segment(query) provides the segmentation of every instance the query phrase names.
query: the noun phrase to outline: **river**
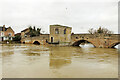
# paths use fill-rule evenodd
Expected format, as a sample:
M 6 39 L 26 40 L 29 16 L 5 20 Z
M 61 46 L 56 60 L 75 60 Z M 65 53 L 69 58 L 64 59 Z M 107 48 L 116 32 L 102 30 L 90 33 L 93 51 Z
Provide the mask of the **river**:
M 119 49 L 98 48 L 88 47 L 89 46 L 85 47 L 82 44 L 82 47 L 62 47 L 52 46 L 54 47 L 40 45 L 26 44 L 2 44 L 4 45 L 0 45 L 2 56 L 2 61 L 0 64 L 2 64 L 2 77 L 5 78 L 117 78 L 118 76 L 118 53 Z M 1 55 L 0 58 L 1 60 Z

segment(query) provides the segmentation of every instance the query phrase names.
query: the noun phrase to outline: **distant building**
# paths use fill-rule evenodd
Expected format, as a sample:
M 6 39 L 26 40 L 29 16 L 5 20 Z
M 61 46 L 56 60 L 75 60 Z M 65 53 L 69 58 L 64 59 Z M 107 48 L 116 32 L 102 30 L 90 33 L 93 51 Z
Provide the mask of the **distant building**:
M 26 30 L 21 31 L 21 43 L 30 43 L 39 42 L 41 44 L 48 44 L 46 43 L 51 44 L 56 44 L 65 45 L 69 45 L 71 41 L 71 32 L 72 28 L 67 26 L 57 25 L 50 25 L 50 34 L 40 34 L 39 36 L 28 38 L 30 37 L 29 32 L 30 32 L 29 28 L 25 29 Z
M 50 25 L 50 33 L 49 42 L 54 43 L 59 42 L 61 45 L 61 43 L 66 44 L 64 43 L 68 44 L 67 43 L 69 44 L 71 41 L 71 32 L 72 28 L 67 26 L 57 25 Z
M 0 26 L 0 41 L 11 40 L 13 40 L 14 34 L 14 32 L 12 28 L 10 27 L 6 28 L 4 24 L 3 26 Z
M 28 34 L 30 30 L 31 29 L 27 28 L 21 31 L 21 38 L 24 38 L 30 36 Z

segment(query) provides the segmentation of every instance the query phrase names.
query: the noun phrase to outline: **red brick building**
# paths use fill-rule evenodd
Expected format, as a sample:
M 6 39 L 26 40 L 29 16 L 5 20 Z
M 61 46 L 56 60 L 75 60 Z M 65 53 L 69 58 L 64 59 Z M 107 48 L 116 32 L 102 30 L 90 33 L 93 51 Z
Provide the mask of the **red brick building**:
M 3 26 L 0 26 L 0 41 L 11 40 L 12 40 L 14 36 L 14 32 L 12 28 L 10 27 L 6 28 L 4 24 Z

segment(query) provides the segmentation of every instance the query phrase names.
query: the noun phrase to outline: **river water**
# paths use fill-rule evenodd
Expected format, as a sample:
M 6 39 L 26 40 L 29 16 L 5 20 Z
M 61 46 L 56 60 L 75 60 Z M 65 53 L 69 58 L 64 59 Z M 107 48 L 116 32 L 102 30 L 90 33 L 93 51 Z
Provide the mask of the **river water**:
M 118 53 L 119 49 L 114 49 L 100 48 L 96 48 L 85 46 L 80 46 L 83 48 L 77 47 L 62 47 L 52 46 L 54 47 L 40 45 L 26 44 L 9 44 L 7 45 L 5 44 L 0 46 L 2 55 L 2 61 L 0 64 L 2 64 L 2 77 L 7 78 L 117 78 L 118 76 Z M 1 60 L 1 55 L 0 58 Z

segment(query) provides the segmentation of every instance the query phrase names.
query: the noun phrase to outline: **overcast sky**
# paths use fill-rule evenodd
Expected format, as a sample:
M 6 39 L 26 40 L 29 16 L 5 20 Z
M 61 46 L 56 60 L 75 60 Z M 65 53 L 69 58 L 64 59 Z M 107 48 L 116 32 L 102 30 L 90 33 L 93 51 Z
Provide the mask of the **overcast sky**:
M 99 26 L 107 28 L 110 30 L 114 31 L 114 33 L 117 33 L 118 31 L 118 1 L 120 0 L 0 0 L 0 25 L 1 25 L 5 24 L 7 27 L 10 26 L 14 29 L 15 33 L 17 33 L 31 25 L 34 26 L 34 25 L 40 28 L 41 27 L 44 32 L 45 30 L 45 33 L 49 33 L 49 25 L 55 24 L 59 24 L 72 27 L 72 32 L 77 33 L 87 33 L 89 28 L 93 28 L 97 29 Z

